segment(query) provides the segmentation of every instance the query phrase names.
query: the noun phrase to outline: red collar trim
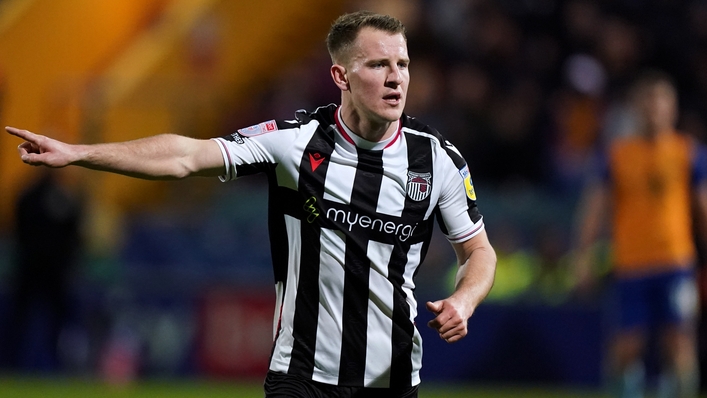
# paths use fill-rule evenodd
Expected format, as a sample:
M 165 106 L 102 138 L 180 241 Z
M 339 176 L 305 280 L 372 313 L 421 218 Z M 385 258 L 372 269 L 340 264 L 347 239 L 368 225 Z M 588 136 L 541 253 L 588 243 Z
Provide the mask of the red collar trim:
M 337 126 L 339 131 L 342 135 L 346 141 L 355 146 L 357 146 L 353 140 L 347 132 L 345 127 L 340 119 L 339 112 L 340 106 L 335 111 L 335 122 Z M 402 122 L 399 118 L 398 123 L 398 128 L 394 138 L 382 149 L 386 149 L 393 145 L 398 139 L 401 134 L 402 128 Z
M 346 131 L 339 117 L 340 107 L 336 107 L 338 108 L 335 111 L 335 121 L 339 131 L 346 141 L 355 146 L 355 144 L 353 140 Z
M 401 134 L 402 128 L 402 122 L 400 118 L 398 121 L 398 128 L 396 133 L 392 140 L 383 148 L 385 149 L 391 146 L 397 141 Z

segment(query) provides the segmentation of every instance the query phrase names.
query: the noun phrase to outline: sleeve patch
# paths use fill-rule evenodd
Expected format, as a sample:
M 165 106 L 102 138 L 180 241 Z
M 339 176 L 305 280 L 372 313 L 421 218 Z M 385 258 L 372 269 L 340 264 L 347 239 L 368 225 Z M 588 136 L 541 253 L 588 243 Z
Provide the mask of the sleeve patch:
M 237 132 L 235 132 L 227 136 L 221 137 L 224 139 L 228 141 L 236 142 L 238 144 L 244 144 L 245 142 L 242 135 Z
M 238 133 L 244 137 L 251 137 L 260 135 L 272 132 L 278 130 L 277 124 L 275 120 L 271 120 L 238 130 Z
M 468 165 L 464 165 L 459 171 L 460 174 L 463 179 L 466 193 L 468 198 L 471 200 L 476 201 L 476 196 L 472 180 L 471 178 L 471 174 L 468 168 Z

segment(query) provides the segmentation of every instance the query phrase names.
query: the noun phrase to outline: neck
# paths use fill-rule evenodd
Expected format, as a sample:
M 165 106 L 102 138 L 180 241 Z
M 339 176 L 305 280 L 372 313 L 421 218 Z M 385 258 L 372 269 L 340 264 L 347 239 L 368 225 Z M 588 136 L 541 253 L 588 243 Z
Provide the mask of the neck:
M 642 130 L 642 134 L 645 138 L 650 139 L 654 139 L 660 136 L 665 134 L 669 134 L 672 130 L 672 126 L 652 126 L 644 126 Z
M 375 142 L 382 141 L 389 138 L 395 134 L 398 128 L 398 121 L 374 121 L 363 117 L 351 107 L 347 107 L 343 105 L 341 107 L 341 121 L 358 136 L 368 141 Z

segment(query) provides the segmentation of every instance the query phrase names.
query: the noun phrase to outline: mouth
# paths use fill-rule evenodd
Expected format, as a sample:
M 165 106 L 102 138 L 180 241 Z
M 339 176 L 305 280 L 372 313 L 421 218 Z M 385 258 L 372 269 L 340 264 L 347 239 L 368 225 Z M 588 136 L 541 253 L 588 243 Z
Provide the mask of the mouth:
M 400 103 L 402 97 L 400 93 L 394 93 L 383 96 L 383 100 L 386 102 L 393 105 L 396 105 Z

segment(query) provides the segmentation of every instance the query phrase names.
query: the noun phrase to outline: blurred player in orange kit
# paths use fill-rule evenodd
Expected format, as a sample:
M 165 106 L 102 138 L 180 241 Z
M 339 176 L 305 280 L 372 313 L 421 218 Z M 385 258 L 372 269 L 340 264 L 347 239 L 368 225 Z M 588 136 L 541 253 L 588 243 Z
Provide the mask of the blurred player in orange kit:
M 609 361 L 613 392 L 619 397 L 642 397 L 645 389 L 645 373 L 642 359 L 650 333 L 655 330 L 661 347 L 661 375 L 658 385 L 659 397 L 696 397 L 699 389 L 699 378 L 696 339 L 696 323 L 698 296 L 696 285 L 696 253 L 692 221 L 699 217 L 698 225 L 704 223 L 707 212 L 707 155 L 704 148 L 695 140 L 675 130 L 678 109 L 676 89 L 669 76 L 652 70 L 638 79 L 631 93 L 631 99 L 636 111 L 637 121 L 635 134 L 615 139 L 599 159 L 596 176 L 587 187 L 580 213 L 579 254 L 576 264 L 580 290 L 586 290 L 591 284 L 591 247 L 601 230 L 607 214 L 611 216 L 614 292 L 612 306 L 617 312 L 617 323 L 609 347 Z

